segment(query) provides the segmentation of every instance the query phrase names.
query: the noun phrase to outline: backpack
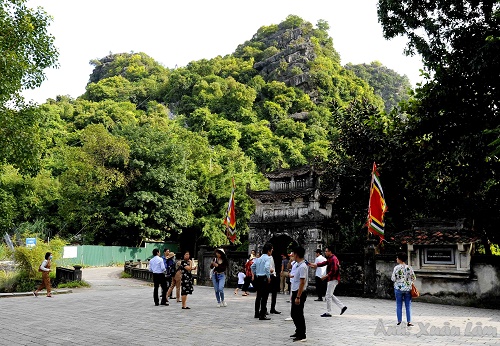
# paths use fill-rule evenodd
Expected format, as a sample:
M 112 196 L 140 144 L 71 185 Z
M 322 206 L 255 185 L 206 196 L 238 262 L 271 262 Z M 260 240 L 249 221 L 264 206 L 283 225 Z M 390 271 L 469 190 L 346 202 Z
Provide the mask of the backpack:
M 170 276 L 174 276 L 175 274 L 176 269 L 176 265 L 172 258 L 168 258 L 166 262 L 167 264 L 166 271 L 166 275 L 170 277 Z

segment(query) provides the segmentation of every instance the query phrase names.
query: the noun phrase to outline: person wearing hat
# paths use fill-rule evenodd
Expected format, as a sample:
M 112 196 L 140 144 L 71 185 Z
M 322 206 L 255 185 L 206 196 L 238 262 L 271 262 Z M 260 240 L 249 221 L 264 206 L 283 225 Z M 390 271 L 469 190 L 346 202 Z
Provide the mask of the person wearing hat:
M 217 307 L 226 307 L 227 305 L 224 299 L 224 289 L 225 281 L 226 277 L 225 272 L 228 266 L 228 261 L 224 250 L 219 248 L 215 250 L 215 257 L 210 265 L 210 268 L 213 269 L 212 277 L 212 281 L 214 288 L 217 301 Z
M 175 274 L 175 262 L 173 258 L 174 257 L 174 253 L 172 252 L 167 248 L 164 249 L 164 254 L 162 257 L 166 271 L 165 269 L 165 278 L 167 290 L 171 286 L 172 280 L 172 278 Z M 168 298 L 173 298 L 172 296 L 168 297 L 167 295 L 167 301 L 168 303 Z

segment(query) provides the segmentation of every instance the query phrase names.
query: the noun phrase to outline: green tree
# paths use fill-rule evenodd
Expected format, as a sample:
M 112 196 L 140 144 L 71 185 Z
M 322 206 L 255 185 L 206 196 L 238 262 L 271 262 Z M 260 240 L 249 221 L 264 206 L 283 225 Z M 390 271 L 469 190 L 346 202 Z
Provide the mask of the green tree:
M 44 69 L 56 66 L 58 53 L 53 44 L 54 38 L 47 31 L 51 19 L 41 8 L 33 9 L 29 8 L 24 0 L 9 0 L 0 2 L 0 130 L 0 163 L 8 162 L 12 164 L 24 173 L 35 173 L 39 168 L 38 161 L 44 146 L 40 141 L 39 125 L 41 120 L 36 108 L 24 105 L 20 92 L 24 89 L 38 87 L 45 78 Z
M 491 148 L 487 145 L 495 139 L 494 134 L 489 130 L 500 127 L 500 91 L 497 77 L 500 73 L 500 62 L 497 58 L 500 52 L 500 1 L 431 1 L 423 2 L 411 0 L 399 1 L 379 0 L 378 13 L 386 39 L 402 35 L 408 37 L 407 54 L 419 53 L 422 57 L 428 77 L 427 82 L 417 90 L 415 96 L 418 101 L 415 105 L 404 110 L 408 119 L 406 138 L 410 144 L 404 157 L 408 158 L 404 165 L 413 169 L 408 173 L 408 188 L 416 192 L 413 196 L 421 205 L 422 215 L 455 218 L 467 218 L 474 221 L 476 230 L 487 232 L 489 239 L 496 242 L 500 241 L 496 227 L 498 220 L 500 185 L 498 174 L 500 170 L 500 160 L 491 158 Z
M 105 230 L 104 211 L 107 207 L 111 195 L 116 189 L 123 188 L 127 183 L 128 178 L 124 172 L 129 162 L 130 150 L 128 143 L 122 138 L 114 136 L 107 131 L 101 123 L 87 127 L 79 133 L 79 146 L 71 146 L 67 145 L 58 149 L 55 153 L 58 157 L 56 167 L 61 172 L 59 179 L 61 184 L 60 191 L 61 198 L 58 210 L 61 219 L 66 226 L 61 234 L 70 235 L 78 234 L 82 229 L 87 241 L 99 238 L 95 235 Z
M 53 44 L 54 38 L 46 31 L 52 18 L 41 8 L 33 9 L 28 7 L 25 0 L 8 0 L 0 2 L 0 54 L 1 58 L 0 65 L 0 105 L 4 106 L 6 101 L 19 96 L 20 89 L 29 88 L 34 88 L 39 86 L 45 78 L 44 69 L 55 66 L 58 53 Z
M 354 72 L 356 76 L 363 79 L 368 82 L 370 86 L 374 89 L 374 93 L 382 98 L 384 102 L 386 112 L 389 113 L 393 108 L 397 106 L 399 102 L 408 100 L 412 89 L 410 82 L 407 76 L 402 76 L 393 70 L 383 66 L 379 61 L 375 61 L 369 64 L 359 64 L 355 65 L 350 63 L 345 66 L 346 69 Z

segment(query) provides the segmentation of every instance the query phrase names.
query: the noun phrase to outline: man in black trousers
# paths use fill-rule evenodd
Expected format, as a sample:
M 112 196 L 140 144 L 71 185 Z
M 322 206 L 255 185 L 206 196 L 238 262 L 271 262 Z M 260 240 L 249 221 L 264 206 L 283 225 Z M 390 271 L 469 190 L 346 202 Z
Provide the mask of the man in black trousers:
M 295 267 L 294 276 L 291 280 L 292 299 L 291 302 L 291 316 L 296 328 L 294 334 L 290 336 L 294 341 L 306 341 L 306 327 L 304 315 L 304 305 L 307 297 L 308 273 L 308 266 L 305 262 L 304 257 L 305 253 L 305 249 L 300 246 L 294 249 L 295 259 L 296 260 Z
M 251 266 L 252 273 L 254 273 L 257 292 L 255 303 L 255 312 L 254 317 L 260 320 L 270 320 L 270 318 L 266 316 L 267 310 L 267 302 L 270 290 L 270 285 L 271 281 L 270 274 L 270 257 L 273 251 L 273 247 L 271 243 L 266 243 L 263 247 L 263 253 L 260 257 L 255 259 L 254 262 Z
M 154 301 L 156 306 L 160 305 L 170 305 L 166 301 L 166 295 L 167 291 L 165 273 L 166 268 L 165 267 L 163 259 L 159 255 L 159 250 L 154 248 L 153 252 L 153 258 L 149 262 L 149 271 L 153 273 L 154 290 L 153 295 Z M 158 289 L 160 285 L 162 289 L 161 298 L 161 303 L 159 302 L 158 293 Z

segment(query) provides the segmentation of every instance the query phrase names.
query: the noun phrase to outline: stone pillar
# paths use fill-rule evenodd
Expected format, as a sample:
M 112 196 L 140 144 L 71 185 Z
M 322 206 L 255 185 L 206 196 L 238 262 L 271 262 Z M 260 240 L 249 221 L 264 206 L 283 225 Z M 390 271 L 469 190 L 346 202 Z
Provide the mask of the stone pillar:
M 375 249 L 375 245 L 379 242 L 374 239 L 368 239 L 365 244 L 364 255 L 364 283 L 363 292 L 365 297 L 373 297 L 376 293 L 377 286 L 376 279 L 376 272 Z
M 206 268 L 204 261 L 205 254 L 206 254 L 208 250 L 206 245 L 199 245 L 199 250 L 197 254 L 198 265 L 197 274 L 197 282 L 204 283 L 210 279 L 209 276 L 209 268 Z

